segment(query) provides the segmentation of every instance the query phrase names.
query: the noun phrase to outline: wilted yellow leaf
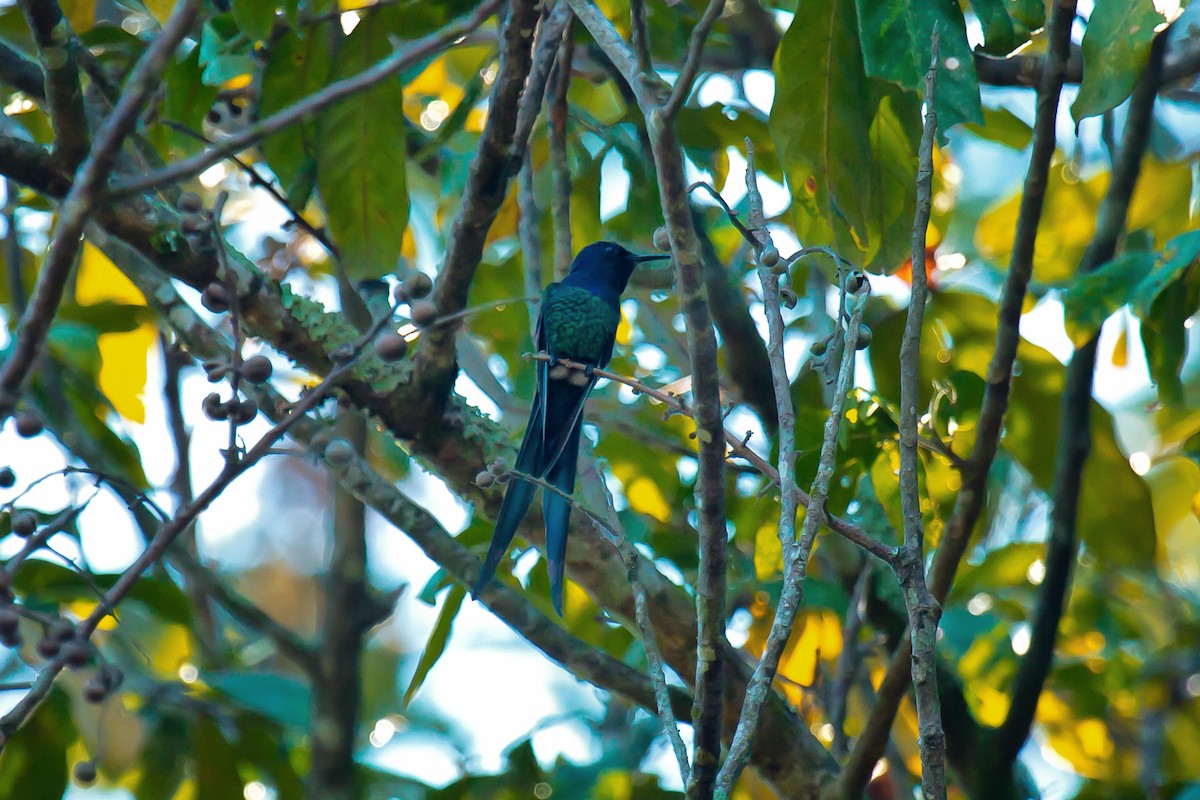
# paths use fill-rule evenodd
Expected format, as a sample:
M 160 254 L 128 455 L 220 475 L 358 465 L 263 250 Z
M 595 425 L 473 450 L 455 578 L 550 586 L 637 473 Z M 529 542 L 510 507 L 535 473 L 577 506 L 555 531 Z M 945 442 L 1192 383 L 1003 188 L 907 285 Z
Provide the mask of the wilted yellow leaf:
M 756 577 L 760 582 L 770 580 L 783 567 L 782 544 L 778 537 L 778 528 L 773 525 L 764 525 L 757 530 L 755 539 L 754 562 Z
M 145 297 L 102 251 L 89 242 L 85 242 L 77 275 L 75 294 L 76 302 L 81 305 L 91 305 L 103 302 L 111 302 L 129 305 L 145 305 Z
M 639 513 L 647 514 L 662 522 L 668 521 L 670 517 L 670 508 L 658 487 L 652 480 L 646 477 L 638 477 L 629 484 L 626 490 L 626 495 L 630 508 Z
M 145 407 L 142 399 L 147 377 L 147 355 L 157 340 L 157 332 L 153 325 L 143 324 L 132 332 L 103 334 L 98 339 L 98 346 L 101 358 L 101 367 L 99 375 L 99 387 L 123 418 L 141 424 L 145 422 Z
M 170 16 L 175 6 L 175 0 L 144 0 L 144 4 L 146 8 L 159 23 L 165 23 Z

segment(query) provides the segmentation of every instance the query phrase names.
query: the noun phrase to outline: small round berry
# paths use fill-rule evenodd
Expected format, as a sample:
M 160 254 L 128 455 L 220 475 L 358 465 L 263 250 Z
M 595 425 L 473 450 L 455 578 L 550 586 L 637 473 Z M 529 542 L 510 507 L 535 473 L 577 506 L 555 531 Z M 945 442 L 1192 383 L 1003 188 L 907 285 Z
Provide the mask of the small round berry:
M 656 229 L 653 235 L 653 244 L 659 251 L 668 252 L 671 250 L 671 244 L 668 229 L 664 226 Z
M 177 205 L 179 209 L 186 212 L 195 213 L 201 211 L 203 207 L 201 199 L 199 195 L 193 192 L 183 192 L 180 196 Z
M 228 371 L 229 367 L 229 363 L 223 359 L 211 359 L 203 362 L 202 366 L 206 373 L 208 381 L 214 383 L 218 382 L 224 378 Z
M 242 367 L 242 374 L 245 379 L 255 384 L 262 384 L 269 380 L 273 373 L 273 366 L 270 360 L 264 355 L 255 355 L 243 362 Z
M 207 286 L 202 293 L 201 300 L 203 306 L 210 311 L 214 313 L 223 313 L 229 310 L 230 306 L 228 291 L 225 286 L 218 282 L 214 281 Z
M 38 521 L 35 513 L 28 510 L 22 510 L 13 513 L 11 520 L 11 528 L 13 533 L 18 536 L 23 538 L 31 536 L 36 530 Z
M 507 473 L 508 469 L 506 464 L 503 459 L 497 458 L 488 464 L 487 469 L 492 475 L 498 477 Z
M 474 481 L 477 486 L 483 489 L 490 488 L 495 482 L 495 478 L 489 471 L 485 470 L 478 473 L 475 477 Z
M 433 302 L 426 300 L 421 300 L 411 304 L 410 309 L 410 318 L 413 324 L 421 328 L 429 327 L 438 317 L 438 311 L 437 307 Z
M 860 272 L 853 272 L 846 280 L 846 289 L 849 294 L 858 294 L 867 286 L 867 280 L 865 275 Z
M 407 304 L 411 299 L 406 290 L 403 283 L 399 283 L 392 289 L 392 297 L 394 302 L 398 304 Z
M 0 488 L 11 488 L 16 483 L 16 473 L 9 467 L 0 468 Z
M 258 405 L 253 399 L 248 398 L 230 404 L 231 408 L 229 414 L 231 421 L 238 425 L 242 425 L 247 424 L 256 418 L 259 410 Z
M 35 649 L 37 653 L 45 659 L 51 659 L 58 655 L 62 647 L 62 643 L 51 636 L 45 636 L 37 642 Z
M 23 639 L 19 630 L 8 631 L 0 630 L 0 645 L 12 649 L 20 648 L 23 643 Z
M 408 341 L 397 332 L 388 332 L 379 336 L 374 343 L 375 352 L 383 361 L 394 362 L 401 360 L 406 355 L 408 348 Z
M 414 271 L 407 276 L 402 283 L 401 286 L 408 298 L 412 300 L 419 300 L 427 296 L 432 291 L 433 283 L 430 277 L 424 273 Z
M 814 356 L 822 356 L 828 351 L 828 339 L 821 339 L 814 342 L 810 347 L 810 353 Z
M 108 695 L 109 691 L 109 687 L 108 682 L 98 675 L 89 679 L 85 684 L 83 688 L 83 694 L 85 699 L 90 703 L 97 704 L 103 702 Z
M 771 273 L 778 276 L 782 276 L 788 273 L 789 267 L 789 262 L 781 260 L 769 268 Z
M 75 627 L 71 622 L 65 619 L 60 619 L 53 623 L 50 630 L 50 634 L 60 642 L 66 642 L 75 639 Z
M 760 265 L 769 268 L 776 266 L 780 260 L 780 254 L 777 248 L 772 245 L 769 245 L 760 252 L 758 259 Z
M 873 337 L 873 333 L 870 327 L 866 323 L 860 324 L 858 338 L 856 342 L 856 350 L 864 350 L 870 345 Z
M 94 761 L 81 761 L 76 764 L 73 771 L 74 780 L 79 784 L 84 785 L 90 785 L 97 779 L 97 769 Z
M 90 660 L 91 654 L 87 645 L 81 641 L 73 639 L 73 640 L 63 643 L 61 647 L 61 657 L 64 664 L 71 669 L 80 669 L 87 665 Z
M 348 441 L 342 438 L 336 438 L 331 440 L 324 450 L 324 457 L 328 463 L 336 467 L 343 467 L 348 465 L 353 461 L 355 454 L 354 448 Z
M 44 428 L 40 414 L 32 409 L 25 409 L 16 413 L 15 418 L 15 428 L 18 435 L 24 438 L 30 438 L 41 434 Z
M 14 608 L 8 607 L 0 608 L 0 635 L 12 635 L 18 632 L 20 621 L 20 616 Z
M 180 227 L 186 233 L 199 233 L 205 231 L 209 226 L 209 220 L 200 213 L 192 212 L 180 214 Z
M 119 668 L 111 664 L 102 664 L 100 673 L 106 685 L 110 690 L 114 690 L 121 685 L 124 679 L 124 675 Z
M 214 392 L 207 395 L 202 402 L 202 407 L 205 414 L 208 418 L 218 422 L 228 419 L 229 415 L 229 410 L 226 405 L 221 399 L 219 394 Z

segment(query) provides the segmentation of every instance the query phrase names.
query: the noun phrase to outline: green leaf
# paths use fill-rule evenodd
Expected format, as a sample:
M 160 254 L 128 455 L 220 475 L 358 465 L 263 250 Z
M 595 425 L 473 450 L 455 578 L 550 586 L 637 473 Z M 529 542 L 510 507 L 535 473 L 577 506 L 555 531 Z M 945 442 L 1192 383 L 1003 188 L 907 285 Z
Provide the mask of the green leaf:
M 202 82 L 203 68 L 200 62 L 200 48 L 195 46 L 185 58 L 173 60 L 164 72 L 163 81 L 164 92 L 162 113 L 164 119 L 183 124 L 191 131 L 203 131 L 204 118 L 215 102 L 218 94 L 217 87 Z M 164 153 L 170 148 L 185 156 L 202 150 L 205 142 L 164 125 L 158 125 L 153 128 L 152 134 L 156 144 Z
M 453 577 L 443 568 L 439 568 L 430 578 L 420 592 L 416 598 L 422 602 L 430 606 L 436 605 L 436 596 L 445 588 L 453 584 Z
M 1165 21 L 1155 8 L 1153 0 L 1097 0 L 1081 44 L 1084 63 L 1084 72 L 1077 97 L 1071 108 L 1072 117 L 1077 123 L 1084 118 L 1101 114 L 1116 107 L 1128 97 L 1148 61 L 1151 44 L 1156 27 Z
M 993 109 L 985 107 L 983 111 L 983 124 L 965 124 L 966 129 L 979 138 L 994 142 L 1018 150 L 1022 150 L 1029 145 L 1032 139 L 1032 130 L 1030 126 L 1006 108 Z
M 275 17 L 276 5 L 275 0 L 234 0 L 233 13 L 238 25 L 242 31 L 256 41 L 266 40 L 271 32 Z
M 76 735 L 66 697 L 60 689 L 52 689 L 47 699 L 22 728 L 7 742 L 0 756 L 0 797 L 24 800 L 60 800 L 68 786 L 67 748 Z
M 791 185 L 796 236 L 807 244 L 831 245 L 851 255 L 869 238 L 866 221 L 871 200 L 864 188 L 863 154 L 871 151 L 870 132 L 872 113 L 870 91 L 863 66 L 854 7 L 850 0 L 802 0 L 789 30 L 784 34 L 776 54 L 777 89 L 768 127 Z
M 923 91 L 923 80 L 930 61 L 932 31 L 938 26 L 940 63 L 937 78 L 937 104 L 940 134 L 959 122 L 982 122 L 982 115 L 979 89 L 972 51 L 967 39 L 965 23 L 961 8 L 956 0 L 932 0 L 916 3 L 905 0 L 856 0 L 863 61 L 868 75 L 885 79 L 908 89 Z M 797 19 L 801 18 L 803 12 L 798 10 Z
M 228 671 L 204 673 L 203 679 L 206 684 L 247 708 L 281 724 L 305 729 L 309 726 L 311 697 L 307 686 L 294 678 L 284 675 L 264 673 L 243 673 Z
M 985 41 L 983 51 L 994 56 L 1006 56 L 1022 45 L 1029 41 L 1031 30 L 1041 26 L 1044 20 L 1044 8 L 1040 0 L 1017 2 L 1010 0 L 971 0 L 971 5 L 983 29 Z M 1026 23 L 1025 19 L 1037 19 L 1036 23 L 1032 25 Z
M 204 23 L 199 50 L 199 62 L 203 67 L 202 82 L 210 86 L 217 86 L 241 75 L 251 73 L 254 68 L 253 60 L 246 50 L 247 40 L 241 35 L 236 23 L 230 14 L 213 17 Z
M 1148 276 L 1155 262 L 1155 254 L 1148 251 L 1133 251 L 1121 255 L 1094 271 L 1076 280 L 1062 296 L 1067 332 L 1075 345 L 1080 346 L 1091 338 L 1100 328 L 1106 319 L 1127 303 L 1142 280 Z
M 454 584 L 445 599 L 437 620 L 419 660 L 413 677 L 404 695 L 403 705 L 407 707 L 427 677 L 430 671 L 444 652 L 451 634 L 454 621 L 466 594 L 465 588 L 460 584 Z
M 1152 564 L 1157 544 L 1155 521 L 1146 482 L 1134 473 L 1116 440 L 1112 415 L 1094 400 L 1091 407 L 1092 451 L 1085 466 L 1080 497 L 1078 527 L 1082 542 L 1105 563 L 1138 566 Z M 1001 447 L 1028 471 L 1036 487 L 1047 493 L 1053 483 L 1053 458 L 1046 458 L 1047 447 L 1053 448 L 1059 434 L 1064 366 L 1047 351 L 1023 340 L 1020 352 L 1020 375 L 1014 379 Z M 924 381 L 918 407 L 926 408 L 936 381 L 948 381 L 961 369 L 986 377 L 995 339 L 997 311 L 994 302 L 977 295 L 945 290 L 935 295 L 926 313 L 920 349 L 921 371 Z M 879 393 L 886 397 L 899 397 L 899 347 L 905 314 L 898 312 L 873 324 L 875 333 L 869 354 Z M 1113 529 L 1132 532 L 1126 536 L 1112 536 Z
M 911 231 L 916 202 L 915 193 L 917 165 L 917 151 L 921 129 L 919 119 L 920 108 L 917 95 L 873 78 L 876 90 L 882 93 L 870 130 L 872 182 L 870 195 L 872 203 L 868 220 L 869 242 L 864 264 L 878 272 L 891 273 L 911 254 Z
M 196 768 L 196 793 L 198 797 L 210 798 L 235 798 L 242 795 L 243 785 L 237 766 L 238 754 L 225 738 L 215 723 L 206 717 L 197 717 L 193 735 L 193 755 Z
M 21 595 L 34 596 L 43 601 L 65 603 L 80 600 L 98 601 L 96 589 L 107 590 L 121 577 L 121 573 L 92 574 L 87 580 L 76 571 L 52 562 L 41 560 L 31 560 L 22 564 L 14 579 L 14 587 Z M 175 584 L 158 578 L 142 577 L 134 585 L 126 597 L 138 601 L 164 622 L 189 626 L 192 619 L 191 601 Z
M 329 74 L 330 62 L 328 39 L 318 33 L 293 29 L 271 46 L 269 58 L 263 72 L 259 112 L 261 116 L 269 116 L 315 92 L 324 85 Z M 287 128 L 262 142 L 263 153 L 294 206 L 301 207 L 311 193 L 315 169 L 314 155 L 315 123 L 306 121 Z
M 1193 231 L 1176 236 L 1168 242 L 1161 257 L 1151 273 L 1142 280 L 1134 291 L 1132 300 L 1139 315 L 1143 317 L 1150 316 L 1150 307 L 1166 288 L 1176 281 L 1184 271 L 1200 262 L 1200 231 Z
M 340 249 L 342 263 L 352 278 L 380 277 L 396 268 L 409 211 L 405 171 L 405 137 L 402 87 L 398 79 L 389 79 L 368 91 L 357 94 L 323 111 L 318 118 L 316 143 L 317 185 L 333 240 Z M 331 77 L 336 79 L 358 73 L 376 63 L 391 51 L 383 14 L 370 14 L 360 22 L 335 56 Z

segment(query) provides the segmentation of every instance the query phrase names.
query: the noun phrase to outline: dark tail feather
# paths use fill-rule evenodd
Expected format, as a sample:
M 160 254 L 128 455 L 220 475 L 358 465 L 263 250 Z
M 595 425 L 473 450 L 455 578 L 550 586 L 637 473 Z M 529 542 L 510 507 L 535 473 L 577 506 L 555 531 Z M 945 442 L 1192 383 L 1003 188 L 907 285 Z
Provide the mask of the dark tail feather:
M 567 539 L 571 506 L 566 499 L 554 493 L 546 491 L 543 499 L 546 540 L 546 551 L 552 601 L 559 616 L 563 615 L 563 585 Z M 568 496 L 573 493 L 575 482 L 582 421 L 581 417 L 576 419 L 568 438 L 564 441 L 561 454 L 547 475 L 546 480 Z
M 537 487 L 529 482 L 514 478 L 509 483 L 495 522 L 493 537 L 478 578 L 471 590 L 472 596 L 477 599 L 490 582 L 500 562 L 506 554 L 518 528 L 533 500 Z M 515 469 L 528 474 L 538 474 L 538 464 L 542 447 L 542 404 L 536 396 L 523 442 L 517 457 Z

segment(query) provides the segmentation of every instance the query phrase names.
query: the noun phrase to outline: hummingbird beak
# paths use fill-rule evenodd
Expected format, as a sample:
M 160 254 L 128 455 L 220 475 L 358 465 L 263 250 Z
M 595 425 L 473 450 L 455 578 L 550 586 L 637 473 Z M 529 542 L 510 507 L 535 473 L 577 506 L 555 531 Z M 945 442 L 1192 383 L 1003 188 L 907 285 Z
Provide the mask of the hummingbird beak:
M 638 255 L 633 257 L 633 261 L 637 263 L 641 263 L 659 260 L 664 260 L 672 258 L 670 254 L 649 254 L 645 255 Z

